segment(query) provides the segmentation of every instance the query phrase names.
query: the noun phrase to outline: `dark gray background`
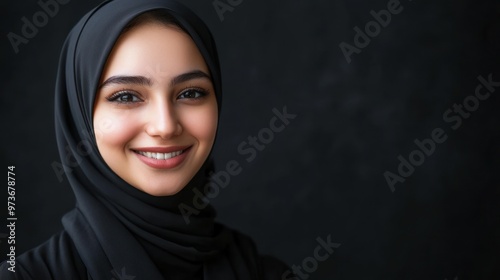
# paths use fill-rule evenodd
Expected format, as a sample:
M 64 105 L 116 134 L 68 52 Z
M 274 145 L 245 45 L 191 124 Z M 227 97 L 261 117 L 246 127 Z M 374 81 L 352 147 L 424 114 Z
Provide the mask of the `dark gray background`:
M 496 1 L 400 1 L 403 8 L 369 45 L 347 63 L 338 45 L 343 41 L 353 45 L 354 26 L 363 28 L 372 18 L 369 11 L 385 9 L 388 1 L 328 1 L 324 0 L 294 1 L 245 0 L 220 20 L 210 1 L 182 1 L 201 16 L 212 30 L 218 44 L 223 71 L 224 101 L 219 137 L 215 149 L 218 167 L 235 158 L 244 169 L 213 202 L 219 212 L 220 221 L 253 237 L 261 252 L 275 255 L 292 266 L 313 255 L 317 236 L 342 244 L 308 279 L 500 279 L 500 221 L 499 146 L 498 89 L 455 131 L 441 117 L 445 111 L 474 92 L 478 77 L 494 73 L 493 80 L 500 81 L 500 4 Z M 1 66 L 2 90 L 0 94 L 2 133 L 0 148 L 1 168 L 16 164 L 17 190 L 17 254 L 38 245 L 61 228 L 60 217 L 74 206 L 74 197 L 66 180 L 59 182 L 51 166 L 52 161 L 59 161 L 54 135 L 53 114 L 53 95 L 58 56 L 65 36 L 78 19 L 101 1 L 73 1 L 61 6 L 58 14 L 15 54 L 7 38 L 7 32 L 20 33 L 23 16 L 30 18 L 40 8 L 35 0 L 25 1 L 5 1 L 1 2 Z M 430 137 L 431 131 L 439 126 L 449 136 L 404 183 L 398 183 L 393 194 L 382 175 L 387 170 L 396 172 L 400 154 L 406 158 L 416 147 L 412 141 Z M 237 150 L 238 144 L 268 125 L 273 109 L 284 107 L 297 116 L 250 164 Z M 2 223 L 6 214 L 6 191 L 1 191 Z M 6 242 L 2 238 L 2 260 L 5 256 Z M 8 231 L 2 225 L 0 233 Z

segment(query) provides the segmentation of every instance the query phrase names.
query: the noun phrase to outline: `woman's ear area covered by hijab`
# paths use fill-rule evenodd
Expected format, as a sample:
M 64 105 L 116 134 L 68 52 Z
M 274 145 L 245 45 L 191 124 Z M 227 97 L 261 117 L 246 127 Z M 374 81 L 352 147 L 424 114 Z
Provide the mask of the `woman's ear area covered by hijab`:
M 217 126 L 218 111 L 216 97 L 209 70 L 200 52 L 190 36 L 179 27 L 146 18 L 125 31 L 116 42 L 104 68 L 94 106 L 93 123 L 98 149 L 106 164 L 120 177 L 131 185 L 151 195 L 163 196 L 176 194 L 192 179 L 207 159 L 214 142 Z

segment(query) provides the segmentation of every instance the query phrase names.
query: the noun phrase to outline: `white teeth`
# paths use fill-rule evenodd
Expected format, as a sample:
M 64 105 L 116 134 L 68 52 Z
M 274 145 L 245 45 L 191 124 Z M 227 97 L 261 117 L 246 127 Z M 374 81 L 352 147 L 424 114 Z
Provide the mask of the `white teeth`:
M 159 159 L 160 160 L 164 160 L 172 158 L 177 156 L 181 154 L 184 151 L 180 150 L 182 151 L 178 151 L 169 153 L 158 153 L 148 152 L 136 151 L 140 154 L 149 158 Z

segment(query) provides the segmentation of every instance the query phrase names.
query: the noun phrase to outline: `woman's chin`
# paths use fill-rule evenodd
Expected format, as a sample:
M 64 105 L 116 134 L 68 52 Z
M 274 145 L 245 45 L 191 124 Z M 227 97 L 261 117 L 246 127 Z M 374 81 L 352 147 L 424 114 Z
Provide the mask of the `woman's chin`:
M 141 186 L 135 187 L 145 193 L 149 194 L 149 195 L 157 197 L 168 196 L 172 196 L 180 192 L 184 187 L 185 186 L 165 186 L 165 184 L 161 184 L 163 185 L 150 185 L 141 187 Z

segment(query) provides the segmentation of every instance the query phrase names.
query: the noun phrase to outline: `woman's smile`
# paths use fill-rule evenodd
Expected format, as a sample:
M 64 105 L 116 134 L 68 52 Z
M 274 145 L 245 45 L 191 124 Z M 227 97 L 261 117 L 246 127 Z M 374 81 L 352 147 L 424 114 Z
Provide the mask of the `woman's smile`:
M 153 168 L 162 169 L 172 169 L 177 167 L 181 165 L 189 154 L 190 150 L 192 146 L 173 146 L 169 147 L 150 147 L 131 149 L 143 163 Z

